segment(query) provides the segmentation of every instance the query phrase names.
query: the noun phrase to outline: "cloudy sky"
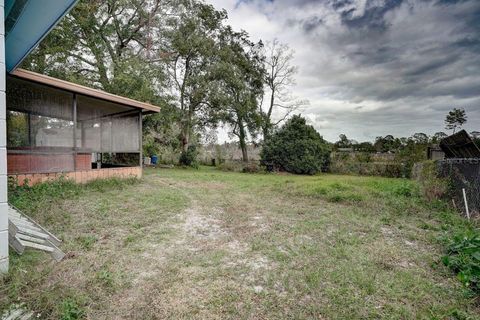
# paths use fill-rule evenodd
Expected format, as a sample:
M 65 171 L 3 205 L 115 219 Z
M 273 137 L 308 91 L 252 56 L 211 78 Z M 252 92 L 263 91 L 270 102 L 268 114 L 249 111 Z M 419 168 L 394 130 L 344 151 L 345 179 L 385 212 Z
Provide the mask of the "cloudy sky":
M 335 141 L 340 133 L 346 133 L 348 137 L 358 140 L 371 140 L 380 135 L 409 136 L 416 132 L 431 134 L 444 130 L 444 115 L 453 107 L 464 107 L 468 116 L 467 131 L 480 130 L 480 0 L 438 0 L 206 0 L 219 9 L 223 8 L 228 11 L 230 24 L 235 28 L 247 31 L 253 39 L 266 41 L 277 38 L 295 50 L 295 63 L 299 68 L 294 92 L 297 97 L 310 100 L 310 105 L 302 110 L 302 114 L 308 118 L 319 132 L 330 141 Z

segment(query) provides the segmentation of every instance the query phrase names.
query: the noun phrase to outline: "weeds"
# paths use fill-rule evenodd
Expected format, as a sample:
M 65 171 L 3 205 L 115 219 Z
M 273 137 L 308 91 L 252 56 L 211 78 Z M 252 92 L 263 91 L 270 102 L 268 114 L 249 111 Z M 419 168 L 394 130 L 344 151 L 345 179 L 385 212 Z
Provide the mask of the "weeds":
M 461 231 L 456 233 L 448 239 L 448 245 L 447 254 L 442 259 L 444 264 L 457 274 L 457 276 L 464 286 L 470 289 L 477 294 L 480 294 L 480 229 L 472 229 Z
M 97 241 L 97 239 L 95 236 L 91 235 L 87 235 L 85 236 L 81 236 L 76 238 L 76 239 L 82 247 L 84 249 L 88 251 L 89 250 L 90 250 Z
M 68 299 L 63 300 L 61 304 L 60 311 L 61 311 L 60 315 L 60 319 L 63 320 L 77 320 L 82 319 L 85 317 L 85 313 L 83 309 L 79 305 L 77 301 L 71 298 L 66 298 Z
M 99 282 L 104 286 L 109 288 L 113 288 L 114 286 L 114 275 L 108 268 L 104 267 L 102 269 L 97 272 L 96 277 Z

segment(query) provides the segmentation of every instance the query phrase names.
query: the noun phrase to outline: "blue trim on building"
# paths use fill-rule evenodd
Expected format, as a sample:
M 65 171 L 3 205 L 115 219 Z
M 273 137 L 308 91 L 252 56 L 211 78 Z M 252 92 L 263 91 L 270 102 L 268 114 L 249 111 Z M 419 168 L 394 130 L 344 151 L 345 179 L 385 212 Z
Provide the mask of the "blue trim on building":
M 79 0 L 7 0 L 5 7 L 5 21 L 9 21 L 10 30 L 6 30 L 5 48 L 7 73 L 13 71 L 38 44 L 74 6 Z M 17 10 L 15 10 L 15 4 L 18 2 Z

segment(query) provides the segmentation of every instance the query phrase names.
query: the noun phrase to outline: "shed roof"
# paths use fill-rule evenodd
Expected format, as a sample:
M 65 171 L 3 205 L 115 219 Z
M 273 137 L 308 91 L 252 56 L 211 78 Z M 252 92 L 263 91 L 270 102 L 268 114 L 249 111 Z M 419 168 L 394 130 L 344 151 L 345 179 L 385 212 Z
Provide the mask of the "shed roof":
M 473 141 L 465 130 L 461 130 L 461 131 L 445 138 L 440 141 L 440 148 L 445 152 L 446 158 L 480 158 L 480 150 L 478 146 Z
M 132 107 L 141 109 L 145 111 L 156 112 L 160 112 L 160 108 L 151 104 L 146 103 L 127 98 L 84 86 L 66 81 L 43 75 L 30 71 L 22 69 L 17 69 L 10 74 L 21 79 L 35 82 L 71 92 L 80 94 L 91 97 Z

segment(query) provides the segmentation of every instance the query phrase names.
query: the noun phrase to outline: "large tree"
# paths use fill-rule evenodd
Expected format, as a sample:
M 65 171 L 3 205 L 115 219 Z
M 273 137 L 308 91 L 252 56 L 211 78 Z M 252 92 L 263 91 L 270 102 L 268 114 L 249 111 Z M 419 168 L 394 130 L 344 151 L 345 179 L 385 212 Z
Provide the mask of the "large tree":
M 456 130 L 460 128 L 467 122 L 467 118 L 465 110 L 461 108 L 455 108 L 447 114 L 445 121 L 446 129 L 449 130 L 453 130 L 454 134 Z
M 290 89 L 295 83 L 295 76 L 298 71 L 297 67 L 293 65 L 294 52 L 288 45 L 280 43 L 277 38 L 266 44 L 264 52 L 265 76 L 264 80 L 268 90 L 264 91 L 266 96 L 262 98 L 260 105 L 263 121 L 262 128 L 264 139 L 267 139 L 273 128 L 283 121 L 293 112 L 303 105 L 307 104 L 309 101 L 295 99 L 291 94 Z M 276 121 L 272 120 L 276 112 Z
M 212 74 L 213 67 L 216 62 L 216 54 L 215 50 L 222 28 L 222 24 L 227 16 L 225 11 L 216 11 L 213 6 L 192 0 L 181 0 L 175 9 L 175 13 L 167 21 L 167 28 L 161 36 L 165 37 L 161 49 L 163 57 L 162 61 L 166 68 L 176 101 L 181 113 L 181 142 L 183 153 L 188 150 L 192 134 L 196 127 L 210 123 L 212 119 L 210 115 L 211 105 L 210 101 Z
M 26 61 L 25 66 L 32 70 L 53 75 L 72 81 L 99 88 L 112 93 L 124 95 L 136 99 L 157 103 L 160 90 L 154 86 L 162 81 L 163 77 L 159 69 L 154 67 L 146 58 L 150 50 L 154 49 L 154 42 L 151 35 L 153 31 L 159 28 L 171 7 L 172 0 L 108 0 L 104 1 L 90 0 L 81 0 Z
M 230 133 L 238 138 L 242 154 L 243 161 L 248 161 L 247 140 L 249 136 L 255 136 L 262 123 L 261 115 L 258 111 L 258 103 L 259 99 L 263 94 L 263 83 L 264 71 L 260 52 L 261 44 L 255 44 L 248 39 L 248 35 L 244 32 L 234 32 L 230 27 L 226 27 L 222 33 L 221 40 L 218 44 L 218 62 L 216 66 L 215 80 L 214 85 L 216 92 L 215 104 L 217 108 L 217 116 L 219 120 L 229 125 L 231 129 Z

